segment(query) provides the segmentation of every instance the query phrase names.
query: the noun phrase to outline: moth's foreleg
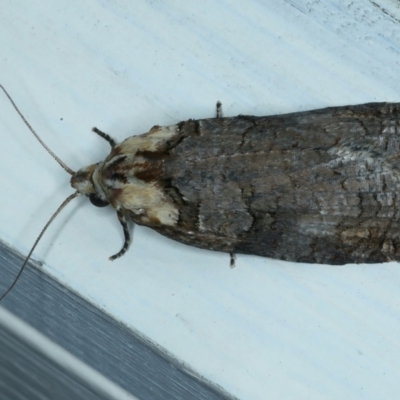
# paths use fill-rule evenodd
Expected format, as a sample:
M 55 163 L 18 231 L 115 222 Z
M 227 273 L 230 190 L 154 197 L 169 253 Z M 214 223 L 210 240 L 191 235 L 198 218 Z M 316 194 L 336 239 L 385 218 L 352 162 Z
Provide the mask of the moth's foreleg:
M 127 251 L 131 240 L 130 238 L 130 234 L 128 225 L 125 214 L 121 211 L 117 211 L 117 215 L 120 222 L 123 228 L 124 237 L 125 239 L 124 244 L 121 250 L 116 254 L 110 257 L 111 262 L 112 261 L 124 255 L 126 251 Z
M 216 106 L 216 118 L 222 118 L 223 115 L 222 110 L 222 103 L 219 101 L 217 101 Z
M 232 252 L 228 254 L 230 254 L 230 267 L 233 268 L 235 267 L 236 255 L 236 254 Z
M 112 148 L 116 145 L 116 141 L 109 135 L 99 130 L 99 129 L 95 127 L 91 129 L 93 130 L 92 131 L 96 133 L 101 137 L 108 141 Z

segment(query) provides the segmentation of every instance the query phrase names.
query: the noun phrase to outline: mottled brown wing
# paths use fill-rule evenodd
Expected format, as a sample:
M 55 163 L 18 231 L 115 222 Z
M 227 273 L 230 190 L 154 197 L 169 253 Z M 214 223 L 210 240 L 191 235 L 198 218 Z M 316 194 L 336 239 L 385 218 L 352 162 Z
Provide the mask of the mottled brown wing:
M 397 194 L 400 188 L 399 161 L 399 126 L 400 104 L 373 103 L 363 105 L 329 108 L 312 111 L 265 117 L 242 116 L 218 119 L 192 120 L 180 123 L 180 138 L 172 145 L 164 161 L 163 182 L 168 192 L 181 209 L 179 226 L 172 229 L 161 227 L 158 231 L 182 242 L 204 248 L 265 256 L 299 262 L 338 264 L 368 262 L 381 262 L 400 258 L 400 234 L 397 201 Z

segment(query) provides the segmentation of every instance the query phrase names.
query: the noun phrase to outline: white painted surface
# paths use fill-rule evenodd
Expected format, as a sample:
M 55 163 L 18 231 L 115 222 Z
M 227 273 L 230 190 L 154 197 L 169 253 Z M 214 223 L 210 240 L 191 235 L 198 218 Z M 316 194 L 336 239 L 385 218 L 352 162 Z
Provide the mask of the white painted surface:
M 120 139 L 148 131 L 154 124 L 169 125 L 185 119 L 213 116 L 216 99 L 222 101 L 225 115 L 248 114 L 262 115 L 365 102 L 400 100 L 400 8 L 396 0 L 290 1 L 143 1 L 10 1 L 0 0 L 0 79 L 43 139 L 73 170 L 104 158 L 110 147 L 89 130 L 94 125 Z M 45 263 L 43 268 L 58 280 L 163 347 L 204 376 L 241 399 L 277 398 L 282 399 L 394 399 L 400 388 L 398 361 L 400 354 L 400 269 L 398 264 L 343 266 L 302 265 L 239 255 L 236 269 L 230 270 L 228 255 L 199 250 L 170 241 L 147 229 L 135 226 L 133 246 L 124 258 L 113 263 L 107 260 L 122 244 L 122 232 L 112 209 L 95 209 L 84 199 L 78 199 L 58 218 L 34 254 Z M 0 237 L 26 254 L 45 221 L 70 192 L 69 176 L 47 155 L 19 119 L 4 96 L 0 95 L 0 164 L 2 191 Z

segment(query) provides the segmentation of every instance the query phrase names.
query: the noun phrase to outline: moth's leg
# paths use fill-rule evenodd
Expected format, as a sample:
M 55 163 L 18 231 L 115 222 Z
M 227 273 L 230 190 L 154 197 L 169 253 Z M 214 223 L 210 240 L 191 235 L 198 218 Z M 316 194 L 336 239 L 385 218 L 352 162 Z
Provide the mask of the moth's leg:
M 216 106 L 216 118 L 222 118 L 223 115 L 222 110 L 222 103 L 219 101 L 217 101 Z
M 124 244 L 122 248 L 118 253 L 108 258 L 112 261 L 124 255 L 128 248 L 131 240 L 130 238 L 130 234 L 128 225 L 125 214 L 121 211 L 117 211 L 117 215 L 120 222 L 123 228 L 124 237 L 125 239 Z
M 228 254 L 230 254 L 230 267 L 233 268 L 235 267 L 236 254 L 232 252 Z
M 92 131 L 96 133 L 101 137 L 108 141 L 112 148 L 116 145 L 116 141 L 109 135 L 99 130 L 99 129 L 95 127 L 91 129 L 93 130 Z

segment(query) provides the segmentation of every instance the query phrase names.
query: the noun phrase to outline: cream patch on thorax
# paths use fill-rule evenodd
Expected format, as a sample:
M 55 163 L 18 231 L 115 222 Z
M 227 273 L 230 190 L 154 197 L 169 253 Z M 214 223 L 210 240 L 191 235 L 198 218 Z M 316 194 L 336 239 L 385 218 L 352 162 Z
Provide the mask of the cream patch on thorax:
M 159 225 L 176 226 L 179 216 L 179 212 L 176 206 L 166 197 L 161 189 L 150 183 L 146 183 L 137 179 L 136 182 L 130 182 L 129 184 L 125 184 L 120 192 L 115 198 L 116 208 L 120 208 L 132 211 L 142 222 L 151 225 Z
M 166 141 L 173 139 L 178 133 L 178 125 L 172 125 L 165 127 L 155 126 L 148 132 L 144 134 L 137 136 L 133 136 L 128 138 L 124 141 L 116 146 L 115 148 L 119 153 L 126 154 L 134 154 L 138 151 L 147 151 L 154 152 L 160 150 Z

